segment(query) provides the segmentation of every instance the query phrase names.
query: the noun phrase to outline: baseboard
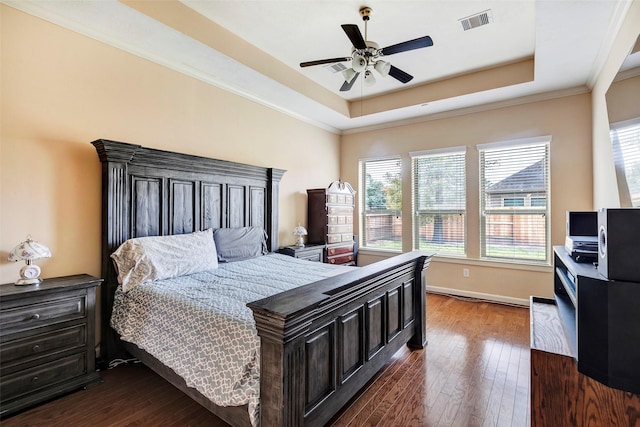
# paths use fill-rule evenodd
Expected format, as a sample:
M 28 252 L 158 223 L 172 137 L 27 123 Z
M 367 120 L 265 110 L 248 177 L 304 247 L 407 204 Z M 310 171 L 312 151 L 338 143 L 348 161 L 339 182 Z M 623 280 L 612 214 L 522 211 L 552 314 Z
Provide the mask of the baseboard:
M 448 295 L 465 297 L 479 300 L 499 303 L 511 305 L 516 305 L 526 307 L 530 307 L 529 299 L 516 298 L 493 294 L 482 293 L 442 287 L 432 286 L 426 285 L 426 291 L 429 292 Z

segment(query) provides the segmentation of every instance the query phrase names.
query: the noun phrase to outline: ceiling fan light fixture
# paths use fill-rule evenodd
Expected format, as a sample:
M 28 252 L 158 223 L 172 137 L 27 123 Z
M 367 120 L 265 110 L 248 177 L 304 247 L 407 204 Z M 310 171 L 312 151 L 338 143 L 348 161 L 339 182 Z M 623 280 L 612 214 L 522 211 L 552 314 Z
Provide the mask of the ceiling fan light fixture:
M 367 70 L 364 75 L 363 82 L 363 83 L 365 87 L 369 87 L 373 86 L 376 82 L 376 80 L 374 76 L 371 72 L 372 71 Z
M 380 60 L 378 60 L 374 65 L 374 69 L 382 76 L 384 77 L 388 76 L 391 66 L 392 65 L 388 62 Z
M 350 68 L 343 71 L 342 72 L 344 78 L 346 83 L 351 83 L 354 78 L 356 77 L 357 73 L 354 69 Z
M 353 55 L 352 68 L 355 72 L 363 72 L 367 65 L 367 61 L 365 57 L 364 56 L 357 53 Z

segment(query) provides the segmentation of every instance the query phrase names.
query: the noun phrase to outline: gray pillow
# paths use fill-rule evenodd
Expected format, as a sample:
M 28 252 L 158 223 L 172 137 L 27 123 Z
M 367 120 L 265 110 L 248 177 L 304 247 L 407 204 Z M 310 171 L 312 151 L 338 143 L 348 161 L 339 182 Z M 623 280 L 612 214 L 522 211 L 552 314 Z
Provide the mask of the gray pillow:
M 214 230 L 213 235 L 216 247 L 217 256 L 219 262 L 230 262 L 248 259 L 264 255 L 268 253 L 267 242 L 266 244 L 267 235 L 265 231 L 262 227 L 241 227 L 237 228 L 223 228 Z

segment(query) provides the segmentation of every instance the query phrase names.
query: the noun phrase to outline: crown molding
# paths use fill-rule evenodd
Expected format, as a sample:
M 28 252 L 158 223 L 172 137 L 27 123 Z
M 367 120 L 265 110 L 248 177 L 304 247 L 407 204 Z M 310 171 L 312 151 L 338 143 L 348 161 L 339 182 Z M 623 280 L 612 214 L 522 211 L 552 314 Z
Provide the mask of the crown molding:
M 409 125 L 447 118 L 459 116 L 521 105 L 583 94 L 592 92 L 586 85 L 577 87 L 542 93 L 520 97 L 452 110 L 440 112 L 404 120 L 346 130 L 341 133 L 343 135 L 348 135 L 397 127 Z

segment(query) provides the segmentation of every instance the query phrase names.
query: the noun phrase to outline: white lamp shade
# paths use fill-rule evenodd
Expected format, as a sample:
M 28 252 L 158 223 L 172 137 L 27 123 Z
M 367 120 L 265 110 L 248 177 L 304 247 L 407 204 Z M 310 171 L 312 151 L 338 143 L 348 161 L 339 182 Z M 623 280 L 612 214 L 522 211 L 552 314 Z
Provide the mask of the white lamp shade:
M 346 83 L 351 83 L 351 82 L 355 77 L 357 74 L 358 73 L 351 68 L 350 68 L 343 71 L 342 72 L 344 78 Z
M 365 57 L 359 54 L 355 54 L 353 57 L 352 64 L 352 69 L 356 72 L 358 73 L 363 71 L 366 67 L 367 66 L 367 62 Z
M 308 233 L 306 229 L 302 226 L 299 225 L 295 227 L 292 234 L 298 236 L 307 235 Z
M 32 260 L 42 258 L 47 258 L 51 257 L 51 253 L 49 249 L 45 246 L 31 239 L 31 236 L 28 236 L 26 241 L 23 242 L 16 246 L 10 253 L 8 259 L 10 261 Z
M 364 86 L 368 87 L 373 86 L 376 82 L 376 80 L 371 71 L 367 70 L 365 73 L 363 82 L 364 84 Z
M 374 68 L 378 73 L 384 77 L 388 76 L 390 69 L 391 65 L 390 63 L 385 61 L 380 60 L 375 63 Z

